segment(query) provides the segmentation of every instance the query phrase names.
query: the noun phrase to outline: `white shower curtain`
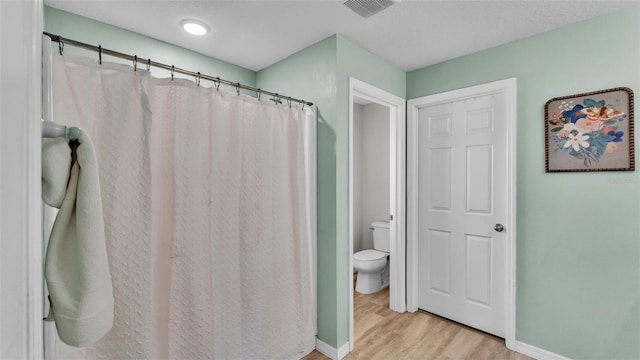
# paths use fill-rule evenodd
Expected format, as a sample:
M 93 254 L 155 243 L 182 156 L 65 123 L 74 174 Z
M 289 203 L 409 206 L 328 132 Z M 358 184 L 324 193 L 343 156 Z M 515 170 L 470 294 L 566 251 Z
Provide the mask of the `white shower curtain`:
M 82 357 L 100 359 L 266 359 L 298 358 L 312 350 L 315 344 L 314 248 L 315 244 L 315 108 L 280 105 L 231 92 L 198 86 L 192 81 L 153 78 L 149 72 L 123 65 L 103 62 L 101 66 L 92 59 L 53 54 L 52 68 L 53 80 L 54 121 L 83 128 L 93 138 L 99 166 L 108 249 L 114 289 L 115 305 L 114 328 L 104 339 L 82 351 Z M 71 354 L 60 344 L 59 359 Z

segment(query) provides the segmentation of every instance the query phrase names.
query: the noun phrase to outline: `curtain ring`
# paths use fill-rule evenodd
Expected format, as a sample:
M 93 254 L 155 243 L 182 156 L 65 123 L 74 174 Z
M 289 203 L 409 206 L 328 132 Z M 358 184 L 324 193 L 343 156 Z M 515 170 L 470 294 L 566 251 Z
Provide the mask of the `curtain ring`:
M 197 86 L 200 86 L 200 80 L 201 76 L 200 72 L 197 72 L 196 81 Z
M 290 108 L 292 103 L 291 102 L 291 97 L 289 95 L 288 100 L 288 104 Z
M 221 83 L 220 78 L 218 77 L 216 77 L 216 91 L 220 91 L 219 90 Z
M 58 41 L 59 51 L 60 55 L 63 55 L 64 43 L 63 41 L 59 36 Z
M 302 99 L 302 106 L 301 110 L 304 110 L 304 108 L 306 104 L 307 103 L 303 100 L 305 99 Z
M 242 85 L 238 82 L 237 84 L 236 82 L 236 90 L 238 97 L 240 94 L 240 85 Z
M 261 99 L 261 90 L 259 87 L 256 92 L 258 101 L 262 100 Z
M 137 71 L 137 55 L 134 55 L 133 65 L 134 71 Z
M 100 44 L 99 46 L 98 52 L 99 56 L 99 63 L 101 66 L 102 62 L 102 48 Z
M 171 80 L 174 80 L 174 72 L 175 68 L 173 64 L 171 67 Z
M 151 63 L 151 59 L 149 58 L 147 62 L 147 71 L 150 71 Z

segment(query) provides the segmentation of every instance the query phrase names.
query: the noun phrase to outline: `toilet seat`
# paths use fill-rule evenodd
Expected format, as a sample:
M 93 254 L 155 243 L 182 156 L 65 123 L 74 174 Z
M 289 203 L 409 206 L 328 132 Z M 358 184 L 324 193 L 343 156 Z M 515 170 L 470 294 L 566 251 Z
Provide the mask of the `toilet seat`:
M 382 259 L 388 255 L 387 253 L 380 251 L 372 249 L 366 249 L 368 250 L 363 250 L 355 253 L 352 257 L 356 260 L 367 261 L 379 260 Z

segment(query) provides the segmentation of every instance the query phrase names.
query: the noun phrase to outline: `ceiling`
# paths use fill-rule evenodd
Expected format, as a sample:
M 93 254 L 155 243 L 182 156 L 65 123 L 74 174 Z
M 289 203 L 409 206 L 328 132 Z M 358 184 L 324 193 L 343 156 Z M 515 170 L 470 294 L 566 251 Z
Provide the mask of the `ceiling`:
M 260 70 L 333 34 L 338 34 L 401 69 L 408 71 L 503 44 L 543 32 L 640 4 L 640 0 L 615 1 L 501 0 L 420 0 L 403 0 L 377 14 L 365 19 L 343 5 L 344 1 L 326 0 L 169 0 L 45 0 L 46 5 L 87 17 L 193 50 L 206 55 L 256 71 Z M 201 38 L 183 32 L 178 22 L 186 18 L 195 18 L 209 25 L 214 30 Z

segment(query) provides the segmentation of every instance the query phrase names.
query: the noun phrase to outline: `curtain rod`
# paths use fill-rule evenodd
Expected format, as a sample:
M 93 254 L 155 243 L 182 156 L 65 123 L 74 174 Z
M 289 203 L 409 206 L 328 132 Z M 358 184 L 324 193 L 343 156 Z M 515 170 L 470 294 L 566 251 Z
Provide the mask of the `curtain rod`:
M 146 65 L 147 69 L 152 66 L 164 69 L 170 71 L 172 78 L 174 73 L 180 73 L 186 75 L 194 76 L 198 85 L 202 78 L 216 83 L 218 88 L 222 84 L 235 87 L 238 93 L 240 89 L 243 89 L 255 92 L 260 100 L 260 94 L 266 94 L 272 96 L 271 100 L 280 104 L 284 100 L 290 102 L 297 102 L 309 106 L 313 106 L 312 102 L 281 95 L 279 94 L 242 84 L 203 74 L 199 72 L 194 72 L 176 67 L 173 65 L 168 65 L 139 57 L 136 55 L 131 55 L 104 48 L 101 46 L 96 46 L 70 39 L 57 35 L 46 32 L 42 33 L 49 37 L 52 42 L 58 42 L 60 54 L 62 54 L 65 43 L 66 44 L 94 51 L 99 53 L 99 60 L 101 64 L 103 54 L 123 59 L 132 61 L 136 68 L 138 63 Z

